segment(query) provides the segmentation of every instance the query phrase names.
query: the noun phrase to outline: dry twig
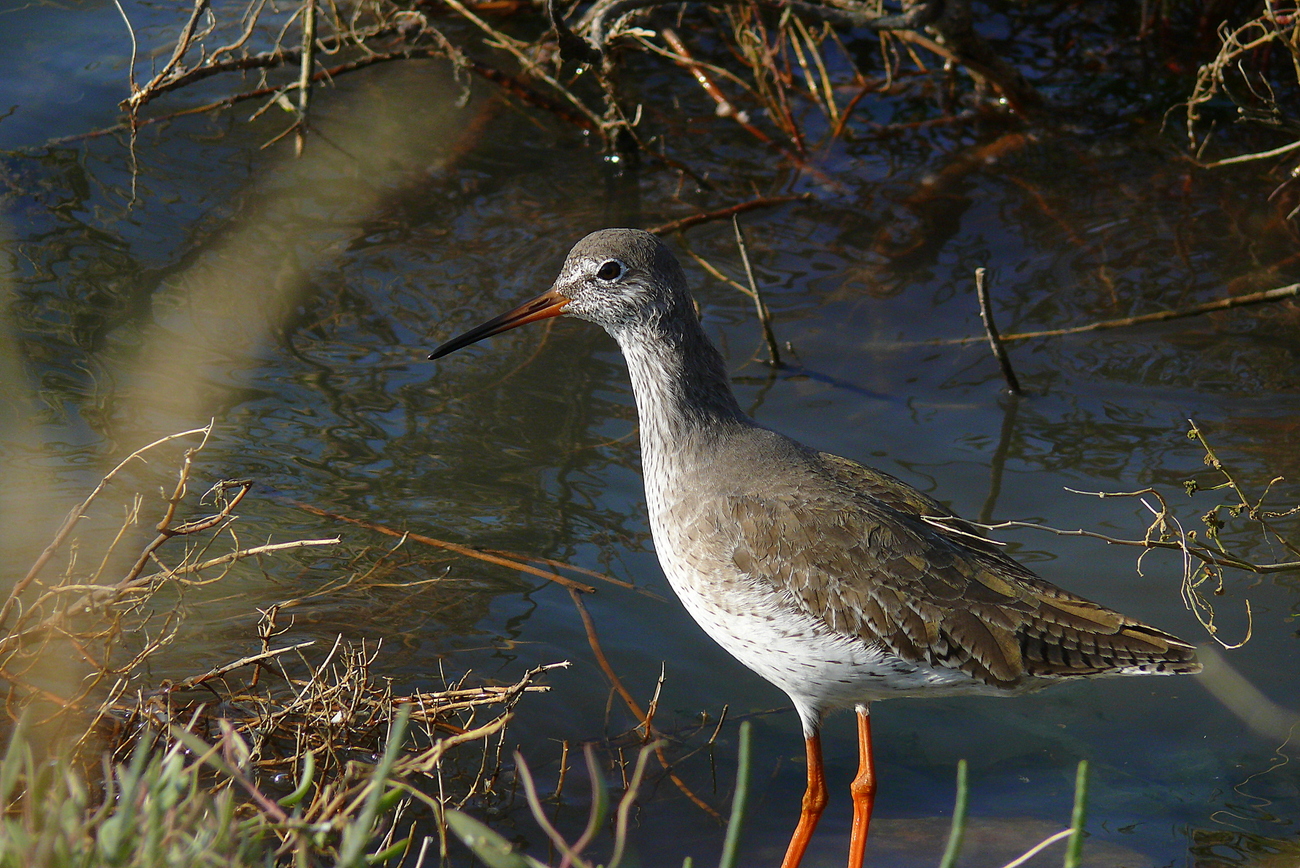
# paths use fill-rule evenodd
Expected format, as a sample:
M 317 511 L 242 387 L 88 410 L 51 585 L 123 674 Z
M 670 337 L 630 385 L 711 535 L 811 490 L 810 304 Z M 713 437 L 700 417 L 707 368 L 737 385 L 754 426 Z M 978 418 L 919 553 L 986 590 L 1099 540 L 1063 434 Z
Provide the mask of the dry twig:
M 1216 506 L 1200 517 L 1206 528 L 1206 541 L 1202 541 L 1195 530 L 1188 530 L 1170 507 L 1164 495 L 1152 488 L 1129 492 L 1069 491 L 1103 498 L 1114 497 L 1136 497 L 1153 518 L 1142 539 L 1124 539 L 1082 529 L 1064 530 L 1030 522 L 1006 521 L 976 525 L 987 531 L 1016 528 L 1046 531 L 1057 535 L 1096 539 L 1112 545 L 1128 546 L 1143 549 L 1138 561 L 1140 574 L 1142 558 L 1152 550 L 1178 551 L 1183 557 L 1181 592 L 1185 604 L 1215 641 L 1227 648 L 1239 647 L 1251 638 L 1253 616 L 1249 599 L 1244 600 L 1246 623 L 1244 638 L 1234 644 L 1220 639 L 1215 610 L 1209 597 L 1225 594 L 1228 570 L 1259 574 L 1300 573 L 1300 544 L 1283 536 L 1275 520 L 1300 514 L 1300 505 L 1270 510 L 1264 508 L 1264 502 L 1280 479 L 1273 479 L 1256 499 L 1249 496 L 1232 471 L 1222 463 L 1198 426 L 1191 421 L 1187 436 L 1203 447 L 1205 464 L 1221 478 L 1209 487 L 1190 479 L 1184 486 L 1188 496 L 1203 491 L 1230 490 L 1235 502 Z M 1222 539 L 1226 523 L 1219 515 L 1225 511 L 1230 519 L 1243 516 L 1259 526 L 1265 540 L 1274 540 L 1297 559 L 1288 561 L 1257 562 L 1230 550 Z
M 975 283 L 981 316 L 992 351 L 1010 391 L 1013 395 L 1020 396 L 1022 392 L 1005 348 L 1001 341 L 993 315 L 986 285 L 986 268 L 980 267 L 975 270 Z
M 797 195 L 762 197 L 712 211 L 704 212 L 679 219 L 648 229 L 651 234 L 664 235 L 683 230 L 703 223 L 730 218 L 741 213 L 758 208 L 772 207 L 796 201 L 809 201 L 812 195 L 806 193 Z
M 571 590 L 571 597 L 583 623 L 588 640 L 598 664 L 633 716 L 640 720 L 644 729 L 643 743 L 653 743 L 656 756 L 672 782 L 694 804 L 716 820 L 721 821 L 721 815 L 698 795 L 677 775 L 663 749 L 663 744 L 652 725 L 650 716 L 630 694 L 610 664 L 600 645 L 594 622 L 580 596 Z
M 1214 124 L 1206 122 L 1202 108 L 1226 97 L 1237 106 L 1238 120 L 1251 122 L 1277 130 L 1292 137 L 1292 141 L 1277 147 L 1202 163 L 1207 168 L 1287 156 L 1300 148 L 1300 115 L 1295 112 L 1292 98 L 1300 87 L 1300 18 L 1293 9 L 1280 10 L 1267 1 L 1257 16 L 1237 27 L 1222 26 L 1219 31 L 1221 44 L 1214 60 L 1200 67 L 1192 93 L 1185 104 L 1188 147 L 1199 163 L 1213 140 Z
M 545 579 L 567 588 L 587 593 L 595 593 L 595 588 L 552 572 L 543 571 L 524 563 L 515 556 L 504 556 L 418 534 L 400 531 L 369 521 L 348 517 L 296 501 L 286 501 L 291 505 L 313 514 L 365 528 L 383 534 L 410 540 L 468 557 L 509 568 Z M 594 574 L 603 580 L 615 585 L 630 589 L 636 587 L 630 583 L 602 574 Z
M 771 314 L 762 296 L 752 270 L 743 233 L 736 215 L 733 212 L 732 221 L 738 248 L 743 262 L 750 290 L 749 294 L 755 303 L 756 312 L 769 354 L 769 364 L 774 368 L 780 368 L 782 364 L 776 339 L 771 324 Z

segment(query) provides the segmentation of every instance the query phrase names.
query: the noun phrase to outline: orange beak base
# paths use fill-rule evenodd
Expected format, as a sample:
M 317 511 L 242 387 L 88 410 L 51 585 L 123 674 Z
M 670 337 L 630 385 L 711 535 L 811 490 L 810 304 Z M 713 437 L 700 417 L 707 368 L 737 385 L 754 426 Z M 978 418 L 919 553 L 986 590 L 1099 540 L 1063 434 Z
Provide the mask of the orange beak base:
M 432 360 L 440 358 L 457 350 L 486 338 L 532 322 L 560 315 L 570 300 L 553 289 L 475 328 L 444 343 L 433 351 L 428 358 Z

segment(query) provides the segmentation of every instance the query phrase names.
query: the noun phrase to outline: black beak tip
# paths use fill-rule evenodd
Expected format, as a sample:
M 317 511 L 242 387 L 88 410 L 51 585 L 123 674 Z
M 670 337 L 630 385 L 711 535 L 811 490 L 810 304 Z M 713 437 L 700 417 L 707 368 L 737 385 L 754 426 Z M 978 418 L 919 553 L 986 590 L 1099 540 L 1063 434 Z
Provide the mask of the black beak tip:
M 427 356 L 428 360 L 436 360 L 448 355 L 463 345 L 455 341 L 449 341 L 437 347 Z

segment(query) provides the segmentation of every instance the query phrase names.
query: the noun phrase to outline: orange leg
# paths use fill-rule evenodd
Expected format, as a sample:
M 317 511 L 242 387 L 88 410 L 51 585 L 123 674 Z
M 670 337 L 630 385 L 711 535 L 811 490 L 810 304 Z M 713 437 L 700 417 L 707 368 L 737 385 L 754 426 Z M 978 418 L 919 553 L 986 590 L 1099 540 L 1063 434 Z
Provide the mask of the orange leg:
M 854 809 L 854 814 L 850 840 L 848 868 L 862 868 L 869 825 L 874 804 L 876 785 L 873 761 L 869 710 L 865 704 L 858 706 L 858 736 L 860 763 L 858 772 L 850 787 Z
M 807 772 L 807 786 L 802 802 L 801 815 L 782 863 L 782 868 L 798 868 L 810 841 L 815 828 L 828 802 L 828 793 L 824 774 L 820 736 L 819 732 L 814 731 L 812 735 L 806 738 Z

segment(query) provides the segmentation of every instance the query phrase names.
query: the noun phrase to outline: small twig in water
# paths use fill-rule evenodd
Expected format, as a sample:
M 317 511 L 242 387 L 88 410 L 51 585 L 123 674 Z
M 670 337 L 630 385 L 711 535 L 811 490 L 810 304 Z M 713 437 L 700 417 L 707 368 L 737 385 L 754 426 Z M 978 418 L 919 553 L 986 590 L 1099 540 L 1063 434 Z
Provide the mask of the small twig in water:
M 312 72 L 315 61 L 316 19 L 316 0 L 306 0 L 303 11 L 302 38 L 302 47 L 298 85 L 298 117 L 295 126 L 295 156 L 301 156 L 305 146 L 305 138 L 312 87 Z
M 715 112 L 718 117 L 732 118 L 753 137 L 764 144 L 777 148 L 788 158 L 797 164 L 801 162 L 798 156 L 788 150 L 766 133 L 751 123 L 747 112 L 738 109 L 725 95 L 709 74 L 708 70 L 691 56 L 688 48 L 671 28 L 664 28 L 659 32 L 674 54 L 674 60 L 691 74 L 710 98 L 714 100 L 716 106 Z
M 1001 341 L 993 315 L 986 283 L 986 268 L 980 267 L 975 269 L 975 283 L 981 316 L 991 348 L 1010 391 L 1014 395 L 1019 396 L 1023 394 L 1005 348 Z
M 1221 299 L 1177 310 L 1166 310 L 1124 318 L 1099 321 L 1075 327 L 1003 335 L 1002 340 L 1006 341 L 1045 337 L 1054 337 L 1107 329 L 1126 327 L 1189 317 L 1240 307 L 1282 300 L 1300 295 L 1300 283 L 1244 295 Z M 978 338 L 964 338 L 959 342 L 969 342 Z
M 132 49 L 130 58 L 128 64 L 128 81 L 130 92 L 134 95 L 139 89 L 135 81 L 134 72 L 136 63 L 138 46 L 134 29 L 125 10 L 121 4 L 120 0 L 114 0 L 114 4 L 119 12 L 127 27 L 130 36 Z
M 631 713 L 645 724 L 645 739 L 650 739 L 657 735 L 645 712 L 622 683 L 610 664 L 601 647 L 595 629 L 595 625 L 580 595 L 571 590 L 571 596 L 582 620 L 587 637 L 598 664 Z M 660 741 L 654 744 L 656 756 L 672 781 L 684 795 L 703 811 L 720 821 L 722 816 L 689 788 L 685 782 L 672 770 L 671 764 L 664 753 Z
M 248 656 L 212 669 L 205 673 L 185 679 L 175 685 L 175 689 L 181 690 L 192 688 L 212 679 L 219 677 L 244 666 L 313 645 L 316 640 L 307 640 L 291 646 L 265 651 L 261 653 Z
M 774 368 L 782 367 L 777 342 L 771 324 L 771 314 L 764 301 L 754 277 L 744 237 L 737 216 L 733 213 L 732 222 L 737 242 L 759 321 L 762 328 L 769 355 L 769 364 Z
M 40 555 L 24 577 L 11 590 L 0 613 L 0 627 L 5 623 L 17 602 L 18 598 L 31 583 L 66 540 L 91 504 L 124 467 L 141 456 L 150 449 L 176 439 L 196 435 L 202 435 L 202 442 L 198 448 L 202 448 L 212 430 L 213 422 L 207 426 L 177 433 L 159 439 L 137 450 L 123 460 L 104 476 L 90 495 L 73 509 L 64 520 L 52 541 Z
M 514 559 L 498 556 L 476 549 L 414 533 L 404 533 L 380 524 L 335 513 L 302 502 L 286 499 L 286 503 L 312 514 L 335 520 L 342 521 L 386 535 L 400 537 L 465 556 L 513 569 L 554 582 L 564 587 L 586 593 L 594 593 L 595 587 L 572 580 L 553 572 L 546 572 Z M 606 576 L 608 582 L 631 588 L 631 584 Z
M 810 193 L 796 195 L 769 197 L 762 197 L 713 211 L 700 213 L 676 220 L 648 229 L 649 233 L 660 236 L 669 234 L 704 223 L 729 218 L 737 214 L 757 208 L 770 207 L 797 201 L 805 201 L 813 198 Z

